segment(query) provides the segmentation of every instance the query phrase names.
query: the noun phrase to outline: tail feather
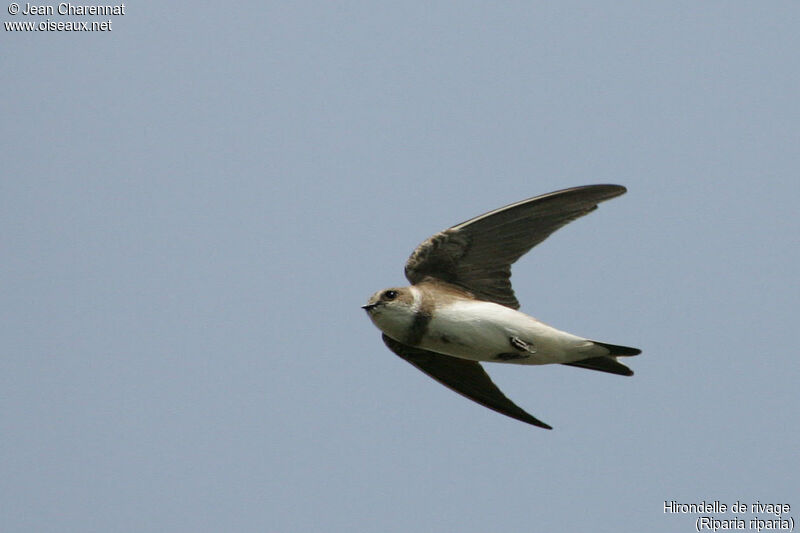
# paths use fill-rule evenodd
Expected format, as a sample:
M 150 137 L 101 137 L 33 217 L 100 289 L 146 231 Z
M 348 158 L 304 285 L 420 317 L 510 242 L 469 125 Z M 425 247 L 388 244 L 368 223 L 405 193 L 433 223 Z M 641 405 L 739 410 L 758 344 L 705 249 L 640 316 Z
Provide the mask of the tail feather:
M 591 341 L 596 345 L 600 346 L 609 350 L 608 356 L 614 357 L 619 356 L 633 356 L 637 355 L 641 353 L 640 349 L 618 345 L 609 344 L 595 341 Z
M 607 349 L 609 353 L 604 355 L 592 357 L 581 360 L 562 364 L 620 375 L 629 376 L 633 375 L 633 371 L 628 367 L 617 361 L 617 356 L 634 356 L 640 354 L 642 350 L 635 348 L 592 341 L 594 345 Z
M 569 363 L 562 363 L 566 365 L 578 367 L 625 376 L 632 376 L 633 372 L 630 368 L 618 362 L 615 358 L 608 356 L 602 356 L 600 357 L 595 357 Z

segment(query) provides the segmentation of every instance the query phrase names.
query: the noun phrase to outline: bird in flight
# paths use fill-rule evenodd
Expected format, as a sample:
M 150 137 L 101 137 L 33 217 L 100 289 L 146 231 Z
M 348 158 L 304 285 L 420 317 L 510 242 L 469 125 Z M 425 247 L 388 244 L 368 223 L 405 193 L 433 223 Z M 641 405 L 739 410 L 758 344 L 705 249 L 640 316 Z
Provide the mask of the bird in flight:
M 520 311 L 510 280 L 512 264 L 562 226 L 596 209 L 598 203 L 626 193 L 625 187 L 618 185 L 589 185 L 562 190 L 524 200 L 489 212 L 435 234 L 417 247 L 406 263 L 405 274 L 411 286 L 389 288 L 374 293 L 363 307 L 372 321 L 382 332 L 382 339 L 390 350 L 445 386 L 482 405 L 512 418 L 546 429 L 553 428 L 531 415 L 507 398 L 492 381 L 479 362 L 495 362 L 527 365 L 562 364 L 627 376 L 633 375 L 632 370 L 617 360 L 618 356 L 632 356 L 642 353 L 640 349 L 589 340 L 554 328 Z

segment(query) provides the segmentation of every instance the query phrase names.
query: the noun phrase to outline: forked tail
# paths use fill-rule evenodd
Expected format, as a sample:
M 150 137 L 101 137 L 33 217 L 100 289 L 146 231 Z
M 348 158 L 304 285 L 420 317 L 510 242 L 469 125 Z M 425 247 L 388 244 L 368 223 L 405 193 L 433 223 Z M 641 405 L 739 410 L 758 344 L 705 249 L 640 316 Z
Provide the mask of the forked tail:
M 617 361 L 616 357 L 621 356 L 634 356 L 641 353 L 641 349 L 592 341 L 596 345 L 609 350 L 609 354 L 602 356 L 589 358 L 582 360 L 564 364 L 577 367 L 626 376 L 632 376 L 633 372 L 630 368 Z

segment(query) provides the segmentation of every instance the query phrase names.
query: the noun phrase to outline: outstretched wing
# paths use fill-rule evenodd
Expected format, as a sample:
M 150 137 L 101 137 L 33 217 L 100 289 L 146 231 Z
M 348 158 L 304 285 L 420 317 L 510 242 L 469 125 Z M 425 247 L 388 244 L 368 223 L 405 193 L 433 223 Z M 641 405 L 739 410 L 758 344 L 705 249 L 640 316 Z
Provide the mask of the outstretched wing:
M 494 383 L 479 363 L 409 346 L 394 340 L 384 334 L 382 337 L 384 342 L 393 352 L 445 386 L 474 401 L 497 412 L 518 420 L 546 429 L 553 429 L 549 425 L 537 419 L 519 407 L 506 397 Z
M 518 309 L 519 305 L 510 283 L 510 266 L 532 248 L 562 226 L 596 209 L 598 203 L 626 193 L 625 187 L 617 185 L 591 185 L 562 190 L 525 200 L 497 209 L 452 227 L 431 237 L 418 246 L 405 265 L 405 276 L 413 284 L 430 277 L 458 285 L 472 292 L 476 298 Z

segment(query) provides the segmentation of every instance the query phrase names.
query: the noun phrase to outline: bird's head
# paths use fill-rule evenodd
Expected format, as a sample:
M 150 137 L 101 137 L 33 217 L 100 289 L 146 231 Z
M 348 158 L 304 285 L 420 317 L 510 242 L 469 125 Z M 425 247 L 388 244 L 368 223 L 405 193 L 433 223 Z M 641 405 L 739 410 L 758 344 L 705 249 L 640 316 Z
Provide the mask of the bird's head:
M 366 310 L 371 320 L 381 331 L 394 338 L 403 338 L 414 319 L 416 311 L 415 296 L 410 287 L 390 288 L 379 291 L 373 294 L 362 308 Z

